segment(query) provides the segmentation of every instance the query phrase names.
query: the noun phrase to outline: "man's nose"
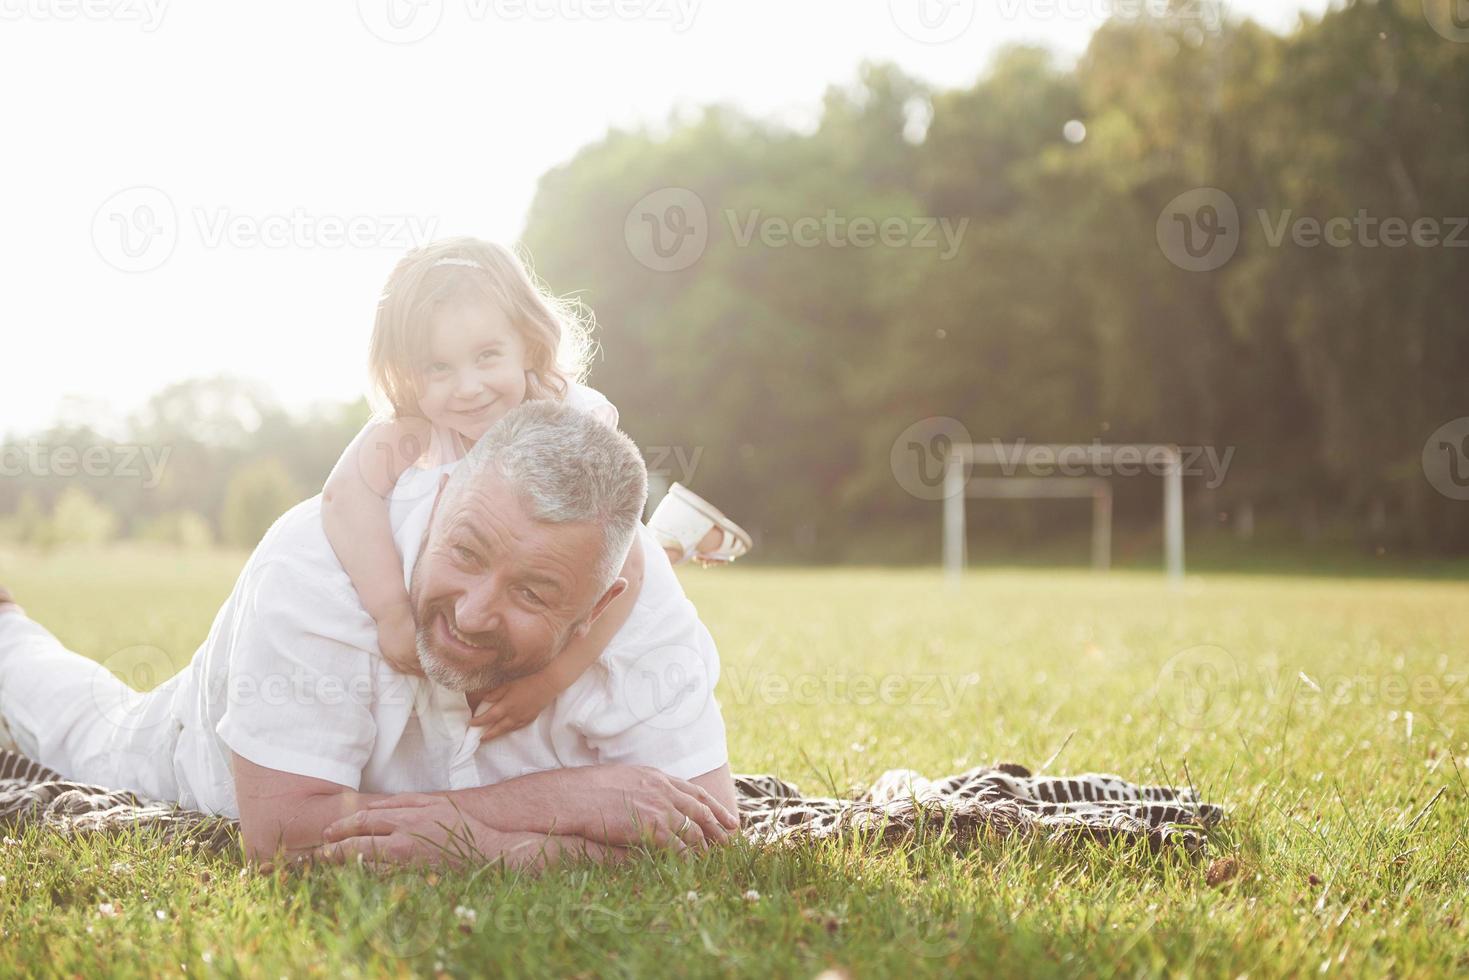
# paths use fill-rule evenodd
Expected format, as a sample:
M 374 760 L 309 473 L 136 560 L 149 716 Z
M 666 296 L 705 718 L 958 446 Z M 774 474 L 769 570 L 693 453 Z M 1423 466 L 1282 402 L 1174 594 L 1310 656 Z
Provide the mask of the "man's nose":
M 492 581 L 486 581 L 465 592 L 455 607 L 455 618 L 458 629 L 463 633 L 470 634 L 495 632 L 503 627 L 503 610 L 504 592 Z

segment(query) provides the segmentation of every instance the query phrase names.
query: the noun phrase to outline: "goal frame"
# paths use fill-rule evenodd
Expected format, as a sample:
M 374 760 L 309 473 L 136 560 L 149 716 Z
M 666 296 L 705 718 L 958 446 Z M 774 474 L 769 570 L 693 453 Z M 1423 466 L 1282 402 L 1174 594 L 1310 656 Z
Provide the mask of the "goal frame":
M 948 581 L 959 582 L 967 560 L 965 502 L 969 499 L 1059 499 L 1091 497 L 1093 501 L 1092 566 L 1101 571 L 1109 568 L 1113 492 L 1107 479 L 1094 474 L 1098 467 L 1115 463 L 1119 451 L 1137 455 L 1139 464 L 1148 459 L 1162 463 L 1163 495 L 1164 563 L 1169 584 L 1180 585 L 1184 575 L 1184 526 L 1182 484 L 1182 456 L 1177 444 L 1037 444 L 993 442 L 987 445 L 968 443 L 952 445 L 943 465 L 943 564 Z M 1003 465 L 1021 470 L 1042 465 L 1054 467 L 1059 459 L 1081 457 L 1081 464 L 1093 472 L 1093 476 L 1026 476 L 972 477 L 974 467 Z

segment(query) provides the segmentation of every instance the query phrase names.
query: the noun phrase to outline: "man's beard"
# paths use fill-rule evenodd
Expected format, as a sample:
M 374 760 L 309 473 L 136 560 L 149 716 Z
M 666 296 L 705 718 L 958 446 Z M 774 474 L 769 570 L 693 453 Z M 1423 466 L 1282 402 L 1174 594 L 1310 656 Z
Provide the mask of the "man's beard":
M 430 641 L 430 628 L 421 625 L 416 632 L 416 646 L 419 660 L 426 676 L 431 680 L 448 689 L 459 692 L 470 692 L 498 687 L 515 677 L 502 668 L 498 654 L 496 660 L 473 668 L 462 668 L 443 659 L 433 648 Z
M 447 689 L 465 693 L 496 688 L 510 681 L 539 671 L 567 646 L 572 630 L 557 638 L 549 655 L 538 663 L 526 664 L 504 635 L 476 635 L 474 639 L 491 658 L 488 662 L 467 668 L 448 661 L 435 649 L 431 638 L 433 622 L 438 615 L 450 619 L 449 612 L 431 607 L 427 611 L 426 622 L 418 626 L 415 635 L 418 658 L 426 676 Z

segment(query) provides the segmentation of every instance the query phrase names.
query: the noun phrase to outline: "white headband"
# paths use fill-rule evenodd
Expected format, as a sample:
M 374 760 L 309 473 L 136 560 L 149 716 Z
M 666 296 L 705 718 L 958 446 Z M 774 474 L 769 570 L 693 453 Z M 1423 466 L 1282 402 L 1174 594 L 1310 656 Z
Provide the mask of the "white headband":
M 433 264 L 432 268 L 436 268 L 442 266 L 460 266 L 483 271 L 483 267 L 478 263 L 469 259 L 453 257 L 446 257 L 438 260 Z

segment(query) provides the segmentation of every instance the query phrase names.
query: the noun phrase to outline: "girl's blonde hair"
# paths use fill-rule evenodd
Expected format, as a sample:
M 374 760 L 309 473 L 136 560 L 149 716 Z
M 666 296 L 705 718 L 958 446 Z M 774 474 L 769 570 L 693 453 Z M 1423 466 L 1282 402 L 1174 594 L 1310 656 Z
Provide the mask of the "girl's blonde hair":
M 442 307 L 465 302 L 493 303 L 504 312 L 524 342 L 529 376 L 527 398 L 564 398 L 571 384 L 583 380 L 591 350 L 592 316 L 579 301 L 552 295 L 517 254 L 500 245 L 468 237 L 443 239 L 410 251 L 392 271 L 378 305 L 370 347 L 369 371 L 377 403 L 374 408 L 395 417 L 418 415 L 423 365 L 428 356 L 430 319 Z

